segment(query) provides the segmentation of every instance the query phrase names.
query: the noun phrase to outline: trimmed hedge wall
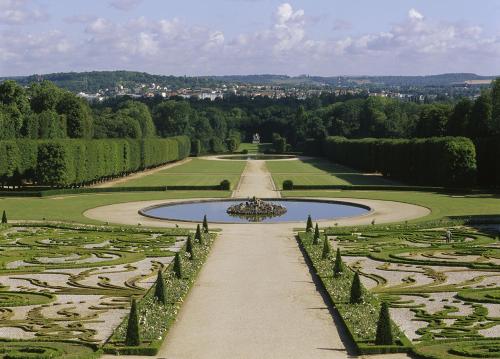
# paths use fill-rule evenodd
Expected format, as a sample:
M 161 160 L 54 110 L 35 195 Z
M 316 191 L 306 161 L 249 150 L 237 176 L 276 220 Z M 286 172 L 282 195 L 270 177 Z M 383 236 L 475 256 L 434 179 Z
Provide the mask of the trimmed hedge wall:
M 417 139 L 376 139 L 372 138 L 351 140 L 341 137 L 329 137 L 324 141 L 323 152 L 332 161 L 369 172 L 379 172 L 388 177 L 419 185 L 440 186 L 469 186 L 475 182 L 476 172 L 476 152 L 475 147 L 471 140 L 463 137 L 452 137 Z
M 105 179 L 123 176 L 129 173 L 185 158 L 190 154 L 191 141 L 186 135 L 163 139 L 145 139 L 141 140 L 123 139 L 89 140 L 32 140 L 0 141 L 0 181 L 2 185 L 20 185 L 24 182 L 28 182 L 58 187 L 79 186 L 96 182 Z
M 500 163 L 499 159 L 500 155 L 500 136 L 495 137 L 485 138 L 475 140 L 477 154 L 478 178 L 478 183 L 485 186 L 500 187 Z

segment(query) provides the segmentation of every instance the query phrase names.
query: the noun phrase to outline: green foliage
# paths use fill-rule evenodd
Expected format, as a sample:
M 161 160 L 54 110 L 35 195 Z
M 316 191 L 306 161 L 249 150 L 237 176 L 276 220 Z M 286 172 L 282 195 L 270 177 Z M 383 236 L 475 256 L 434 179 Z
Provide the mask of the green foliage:
M 222 181 L 221 181 L 220 185 L 220 189 L 224 191 L 226 191 L 230 190 L 231 186 L 231 184 L 229 180 L 225 179 Z
M 177 252 L 174 258 L 173 271 L 176 277 L 176 278 L 181 279 L 183 276 L 182 263 L 181 258 L 179 252 Z
M 129 316 L 128 320 L 126 336 L 125 341 L 126 346 L 140 346 L 141 342 L 139 330 L 139 320 L 137 306 L 136 299 L 133 299 L 132 302 Z
M 277 134 L 274 134 L 273 137 L 273 149 L 275 153 L 280 154 L 286 152 L 287 143 L 285 138 Z
M 392 345 L 394 342 L 392 331 L 392 326 L 390 317 L 388 304 L 384 301 L 381 306 L 379 317 L 377 324 L 377 328 L 376 335 L 375 344 L 380 345 Z
M 313 244 L 317 245 L 318 243 L 319 245 L 320 233 L 318 224 L 317 222 L 314 230 L 313 243 Z
M 363 302 L 363 296 L 361 283 L 360 278 L 358 273 L 357 271 L 354 275 L 351 288 L 350 295 L 350 303 L 353 304 L 358 304 Z
M 4 209 L 3 211 L 1 223 L 3 224 L 7 224 L 8 223 L 7 214 L 6 216 L 6 212 Z
M 191 236 L 188 236 L 186 246 L 186 251 L 189 255 L 189 259 L 192 260 L 196 259 L 195 258 L 195 256 L 193 244 L 191 238 Z
M 476 171 L 476 156 L 474 144 L 468 139 L 460 137 L 456 138 L 449 137 L 406 140 L 376 139 L 348 140 L 344 138 L 330 137 L 324 142 L 324 151 L 330 160 L 365 171 L 381 173 L 388 177 L 422 185 L 453 186 L 465 186 L 474 183 Z
M 344 269 L 344 264 L 343 264 L 341 255 L 340 250 L 341 249 L 337 248 L 336 253 L 334 265 L 333 269 L 333 273 L 334 277 L 338 277 L 339 276 L 343 273 Z
M 282 186 L 283 190 L 293 190 L 294 188 L 294 184 L 292 180 L 284 180 Z
M 311 232 L 313 228 L 313 225 L 311 215 L 308 215 L 306 226 L 306 232 Z
M 328 237 L 325 233 L 324 238 L 323 246 L 321 259 L 327 259 L 330 257 L 331 249 Z
M 209 231 L 208 223 L 207 218 L 206 214 L 205 216 L 204 214 L 203 223 L 203 229 L 205 233 L 208 233 Z
M 165 282 L 163 278 L 162 269 L 158 270 L 157 278 L 155 283 L 155 287 L 154 296 L 158 302 L 159 302 L 164 305 L 168 304 L 167 303 L 167 298 L 166 293 Z M 188 237 L 188 241 L 189 239 L 191 237 Z
M 191 154 L 196 157 L 201 155 L 202 151 L 201 141 L 199 139 L 195 139 L 194 141 L 193 139 L 191 146 L 192 146 L 192 150 Z
M 194 237 L 198 242 L 202 243 L 203 240 L 202 237 L 201 231 L 200 224 L 197 224 L 196 232 L 195 233 L 195 237 Z

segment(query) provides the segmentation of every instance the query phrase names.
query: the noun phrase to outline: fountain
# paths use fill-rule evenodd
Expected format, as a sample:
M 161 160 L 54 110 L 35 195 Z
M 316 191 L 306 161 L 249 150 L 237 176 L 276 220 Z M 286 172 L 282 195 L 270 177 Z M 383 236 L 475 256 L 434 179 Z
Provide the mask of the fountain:
M 245 202 L 244 202 L 230 206 L 227 210 L 227 212 L 229 215 L 247 219 L 252 222 L 258 222 L 268 218 L 276 217 L 281 216 L 287 212 L 287 210 L 284 206 L 270 202 L 268 202 L 255 197 Z

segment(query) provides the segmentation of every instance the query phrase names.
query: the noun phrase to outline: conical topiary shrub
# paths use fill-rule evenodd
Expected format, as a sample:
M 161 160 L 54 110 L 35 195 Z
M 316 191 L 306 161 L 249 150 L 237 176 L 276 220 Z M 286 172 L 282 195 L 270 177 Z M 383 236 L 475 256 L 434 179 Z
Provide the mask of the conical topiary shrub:
M 195 240 L 197 240 L 201 245 L 203 242 L 202 235 L 200 226 L 198 223 L 195 235 Z
M 315 230 L 314 229 L 313 244 L 315 245 L 319 244 L 320 233 L 318 225 L 318 223 L 316 223 Z
M 141 343 L 140 339 L 139 326 L 139 320 L 138 315 L 137 304 L 135 299 L 133 298 L 127 325 L 127 330 L 126 334 L 125 343 L 128 346 L 137 346 Z
M 312 231 L 313 227 L 312 218 L 311 220 L 311 215 L 308 215 L 308 217 L 306 225 L 306 231 L 308 232 Z
M 330 255 L 331 250 L 330 245 L 327 234 L 324 237 L 324 241 L 322 253 L 322 259 L 327 259 L 331 256 Z
M 167 304 L 166 292 L 164 280 L 163 279 L 162 271 L 160 268 L 157 275 L 157 279 L 155 285 L 155 289 L 154 296 L 158 301 L 164 305 Z
M 189 257 L 190 260 L 194 260 L 195 258 L 194 250 L 191 238 L 191 235 L 189 235 L 187 239 L 186 248 L 186 252 L 189 253 L 190 256 Z
M 6 212 L 4 209 L 2 216 L 2 222 L 0 223 L 4 224 L 7 224 L 8 222 Z
M 337 248 L 335 261 L 333 270 L 334 274 L 335 278 L 336 277 L 342 274 L 344 268 L 343 267 L 342 259 L 341 257 L 340 250 L 341 249 Z
M 376 345 L 390 345 L 394 344 L 394 341 L 392 333 L 392 328 L 389 310 L 388 304 L 385 302 L 383 302 L 381 308 L 377 325 L 376 337 L 375 342 Z
M 350 303 L 353 304 L 358 304 L 363 302 L 363 297 L 362 288 L 360 280 L 359 274 L 356 272 L 353 279 L 351 287 L 350 296 Z
M 203 224 L 203 229 L 205 233 L 208 233 L 209 231 L 207 217 L 208 216 L 204 215 Z
M 174 259 L 173 270 L 176 277 L 180 279 L 182 278 L 182 267 L 181 258 L 179 253 L 176 253 Z

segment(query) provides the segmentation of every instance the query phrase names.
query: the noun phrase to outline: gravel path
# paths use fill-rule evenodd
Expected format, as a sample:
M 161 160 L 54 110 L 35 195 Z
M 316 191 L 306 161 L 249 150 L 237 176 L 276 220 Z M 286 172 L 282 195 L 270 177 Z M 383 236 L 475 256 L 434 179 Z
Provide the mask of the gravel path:
M 236 190 L 233 192 L 232 197 L 237 198 L 246 198 L 255 196 L 259 198 L 277 198 L 281 197 L 280 192 L 276 190 L 271 174 L 267 169 L 265 160 L 252 160 L 247 162 L 247 164 L 243 172 Z

